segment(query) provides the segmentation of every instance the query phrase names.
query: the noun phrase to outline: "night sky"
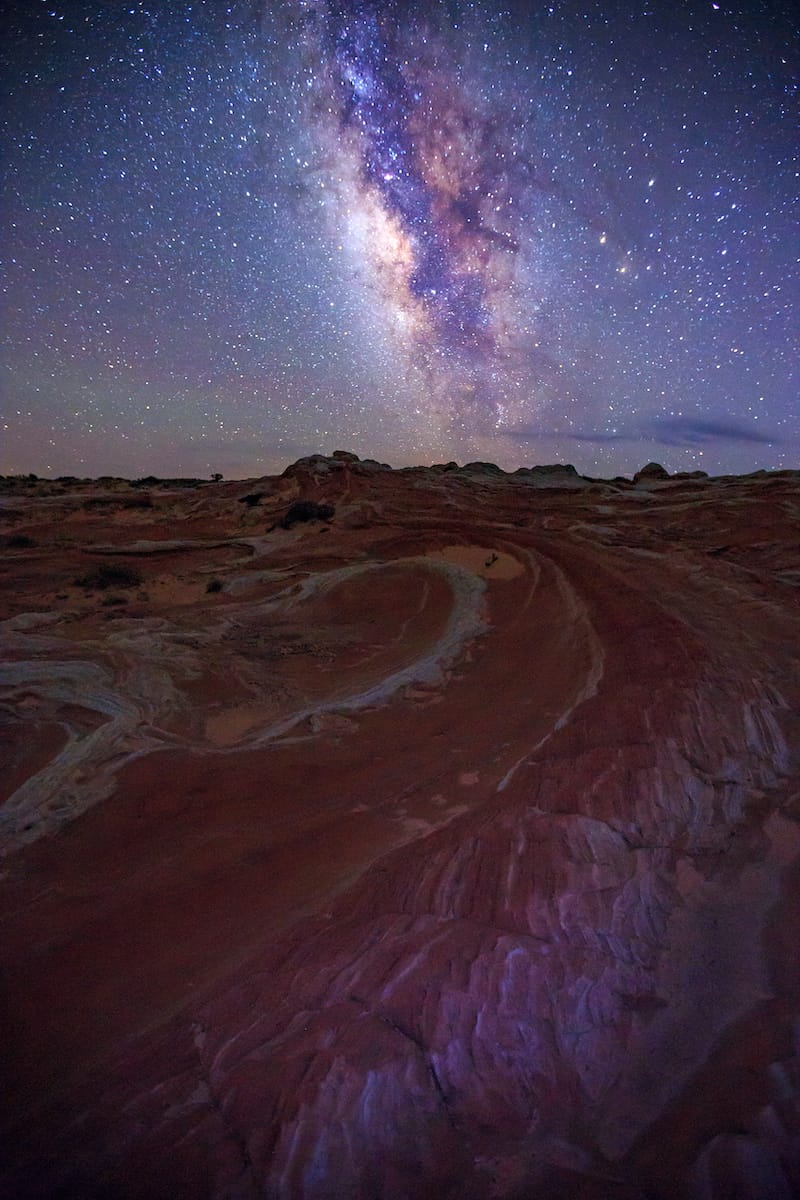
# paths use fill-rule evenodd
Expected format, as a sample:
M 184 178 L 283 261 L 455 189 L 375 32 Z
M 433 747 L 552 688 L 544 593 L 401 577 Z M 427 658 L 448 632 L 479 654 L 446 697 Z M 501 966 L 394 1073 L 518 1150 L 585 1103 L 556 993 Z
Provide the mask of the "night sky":
M 681 2 L 509 4 L 375 0 L 99 4 L 32 0 L 11 6 L 3 40 L 1 473 L 252 476 L 277 471 L 302 455 L 342 448 L 395 465 L 484 458 L 507 468 L 564 460 L 590 475 L 628 474 L 653 458 L 673 470 L 704 468 L 713 474 L 800 465 L 800 403 L 798 399 L 798 34 L 792 3 Z

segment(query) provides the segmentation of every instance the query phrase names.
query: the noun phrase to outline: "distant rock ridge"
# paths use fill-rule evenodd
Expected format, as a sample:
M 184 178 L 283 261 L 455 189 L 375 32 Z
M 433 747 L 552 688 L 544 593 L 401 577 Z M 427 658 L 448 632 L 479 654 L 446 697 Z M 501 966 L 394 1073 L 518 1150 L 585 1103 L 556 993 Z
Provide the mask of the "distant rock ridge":
M 517 469 L 516 474 L 537 474 L 548 475 L 565 474 L 575 476 L 579 475 L 576 469 L 572 464 L 562 464 L 537 465 L 529 468 L 522 467 Z
M 465 464 L 460 470 L 465 473 L 491 475 L 504 475 L 505 473 L 500 467 L 493 463 L 481 461 L 476 461 Z
M 285 469 L 279 478 L 315 480 L 340 474 L 346 470 L 358 475 L 369 475 L 377 471 L 388 471 L 397 474 L 414 474 L 456 475 L 462 478 L 480 478 L 499 481 L 523 482 L 527 485 L 553 487 L 583 487 L 610 482 L 580 475 L 573 464 L 543 464 L 506 471 L 494 462 L 478 460 L 468 462 L 462 466 L 453 460 L 428 466 L 415 466 L 395 468 L 372 459 L 361 459 L 351 451 L 335 450 L 331 455 L 315 454 L 302 457 Z
M 300 476 L 327 475 L 348 471 L 354 474 L 368 476 L 380 471 L 398 475 L 426 473 L 447 474 L 534 483 L 550 480 L 563 486 L 575 486 L 580 484 L 634 486 L 638 484 L 770 478 L 797 478 L 800 471 L 791 468 L 759 469 L 741 475 L 731 474 L 712 475 L 701 469 L 671 473 L 659 462 L 648 462 L 629 478 L 625 476 L 600 477 L 580 474 L 572 463 L 538 464 L 505 470 L 495 463 L 479 460 L 460 465 L 455 461 L 395 467 L 371 458 L 361 458 L 354 452 L 338 449 L 328 454 L 317 452 L 301 457 L 276 474 L 230 478 L 160 477 L 152 475 L 135 478 L 116 476 L 79 477 L 64 475 L 53 478 L 22 474 L 0 475 L 0 494 L 50 495 L 55 496 L 95 492 L 99 486 L 107 491 L 148 490 L 154 491 L 183 490 L 226 494 L 241 484 L 275 482 Z

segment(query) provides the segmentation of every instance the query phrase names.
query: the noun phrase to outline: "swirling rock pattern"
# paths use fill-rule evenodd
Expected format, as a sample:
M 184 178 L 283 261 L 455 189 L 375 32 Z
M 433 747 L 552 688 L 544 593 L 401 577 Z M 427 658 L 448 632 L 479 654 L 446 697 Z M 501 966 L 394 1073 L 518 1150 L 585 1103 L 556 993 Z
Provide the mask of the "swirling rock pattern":
M 278 479 L 258 480 L 258 503 L 238 504 L 254 482 L 151 491 L 151 506 L 113 505 L 124 484 L 88 506 L 79 488 L 40 488 L 14 502 L 13 520 L 36 544 L 5 555 L 2 693 L 7 794 L 2 813 L 3 1020 L 11 1047 L 4 1093 L 7 1161 L 1 1183 L 13 1196 L 172 1198 L 573 1197 L 663 1198 L 790 1197 L 800 1194 L 800 605 L 800 476 L 790 472 L 721 479 L 642 476 L 634 483 L 589 481 L 569 471 L 392 470 L 343 455 L 302 460 Z M 73 580 L 108 557 L 138 567 L 142 583 L 111 604 Z M 297 497 L 335 506 L 336 517 L 283 530 L 279 519 Z

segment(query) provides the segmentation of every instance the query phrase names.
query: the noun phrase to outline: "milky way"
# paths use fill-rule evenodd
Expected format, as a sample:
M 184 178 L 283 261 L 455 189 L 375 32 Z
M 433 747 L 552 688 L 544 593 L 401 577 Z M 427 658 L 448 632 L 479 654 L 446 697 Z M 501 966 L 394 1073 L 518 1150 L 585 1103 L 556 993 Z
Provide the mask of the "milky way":
M 340 182 L 354 229 L 362 221 L 362 237 L 353 239 L 356 254 L 379 284 L 380 298 L 403 351 L 423 373 L 428 384 L 428 415 L 449 413 L 461 422 L 499 416 L 501 390 L 493 381 L 500 374 L 510 378 L 514 368 L 514 302 L 522 295 L 521 275 L 526 263 L 518 230 L 526 173 L 504 130 L 501 116 L 478 92 L 471 94 L 462 68 L 452 66 L 442 25 L 406 6 L 369 2 L 330 6 L 316 22 L 315 34 L 329 71 L 320 73 L 315 88 L 320 131 L 332 161 L 340 167 Z
M 788 3 L 510 4 L 362 0 L 320 4 L 289 0 L 270 5 L 133 2 L 118 12 L 79 0 L 14 7 L 3 57 L 9 93 L 4 126 L 6 173 L 3 234 L 7 326 L 1 470 L 255 474 L 337 444 L 396 463 L 487 457 L 506 466 L 561 459 L 598 473 L 629 471 L 653 457 L 676 469 L 744 470 L 794 464 L 800 434 L 796 389 L 798 36 Z

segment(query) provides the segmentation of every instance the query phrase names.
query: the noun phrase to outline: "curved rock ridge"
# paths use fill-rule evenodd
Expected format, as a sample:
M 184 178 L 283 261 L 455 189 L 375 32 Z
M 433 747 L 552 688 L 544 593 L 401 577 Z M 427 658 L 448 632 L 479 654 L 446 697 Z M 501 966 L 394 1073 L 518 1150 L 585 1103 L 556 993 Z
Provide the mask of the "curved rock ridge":
M 476 575 L 453 564 L 424 557 L 401 559 L 393 564 L 363 563 L 312 574 L 261 602 L 227 607 L 225 619 L 187 637 L 180 626 L 164 618 L 133 623 L 120 621 L 101 652 L 109 667 L 86 661 L 48 662 L 21 659 L 0 667 L 0 688 L 10 706 L 20 699 L 53 715 L 70 706 L 84 718 L 93 713 L 100 723 L 97 729 L 82 730 L 79 716 L 62 721 L 68 738 L 62 751 L 9 795 L 0 814 L 0 850 L 7 852 L 56 828 L 114 792 L 113 774 L 138 754 L 178 741 L 202 750 L 208 741 L 230 743 L 265 744 L 309 720 L 330 712 L 350 712 L 387 701 L 396 692 L 414 685 L 439 685 L 467 642 L 482 633 L 481 604 L 484 585 Z M 339 594 L 353 589 L 352 605 L 361 607 L 379 599 L 370 578 L 386 574 L 418 598 L 390 643 L 385 625 L 381 633 L 382 646 L 343 665 L 342 660 L 352 638 L 332 637 L 322 663 L 333 663 L 337 670 L 324 670 L 316 686 L 306 678 L 304 690 L 292 685 L 287 671 L 274 663 L 270 683 L 274 691 L 276 675 L 285 677 L 277 698 L 256 699 L 256 685 L 240 655 L 268 640 L 267 661 L 297 647 L 293 624 L 312 628 L 320 639 L 333 614 L 319 614 L 320 600 L 339 615 L 348 601 Z M 246 703 L 220 709 L 219 703 L 206 706 L 205 737 L 193 735 L 200 704 L 180 688 L 180 680 L 201 678 L 208 670 L 209 658 L 227 654 L 229 667 L 241 669 L 240 679 L 251 693 Z M 15 617 L 6 622 L 6 647 L 15 653 L 70 652 L 70 642 L 23 632 L 19 627 L 34 624 L 30 613 L 26 623 Z M 428 614 L 435 605 L 425 574 L 433 574 L 449 587 L 452 599 L 446 616 Z M 228 590 L 254 591 L 253 573 L 228 577 Z M 393 603 L 392 619 L 400 616 Z
M 72 522 L 70 540 L 53 536 L 52 497 L 16 500 L 33 546 L 6 560 L 2 690 L 8 764 L 0 906 L 5 954 L 1 1012 L 13 1046 L 5 1088 L 7 1162 L 0 1189 L 19 1197 L 242 1198 L 434 1197 L 713 1200 L 800 1195 L 800 608 L 800 480 L 793 472 L 723 480 L 645 474 L 655 484 L 532 490 L 477 463 L 461 470 L 365 471 L 353 454 L 341 453 L 259 484 L 259 506 L 237 503 L 254 481 L 188 493 L 118 519 L 100 504 Z M 136 565 L 142 579 L 113 604 L 75 584 L 90 557 L 110 548 Z M 301 490 L 337 513 L 328 525 L 281 528 L 275 523 Z

